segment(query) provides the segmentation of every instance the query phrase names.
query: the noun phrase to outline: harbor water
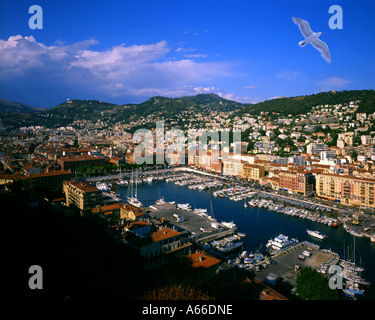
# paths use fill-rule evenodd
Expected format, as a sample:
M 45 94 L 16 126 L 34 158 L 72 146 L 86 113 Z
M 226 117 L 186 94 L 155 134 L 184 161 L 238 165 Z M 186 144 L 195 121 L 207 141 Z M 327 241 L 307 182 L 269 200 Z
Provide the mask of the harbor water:
M 308 241 L 319 245 L 324 249 L 330 249 L 339 254 L 341 258 L 348 258 L 348 251 L 352 252 L 355 240 L 355 257 L 357 263 L 361 262 L 365 270 L 363 275 L 371 284 L 364 299 L 375 299 L 375 244 L 365 237 L 355 238 L 341 227 L 333 228 L 328 225 L 272 211 L 262 208 L 244 207 L 244 201 L 233 201 L 228 198 L 217 198 L 212 194 L 216 189 L 201 190 L 190 189 L 186 186 L 181 186 L 164 180 L 162 181 L 145 182 L 138 184 L 138 197 L 145 207 L 152 205 L 161 197 L 166 201 L 174 201 L 178 203 L 189 203 L 193 208 L 205 208 L 210 213 L 211 201 L 213 211 L 209 214 L 214 217 L 218 222 L 225 221 L 229 222 L 233 221 L 237 226 L 239 232 L 246 233 L 243 249 L 253 253 L 256 249 L 265 254 L 265 246 L 268 241 L 281 233 L 301 241 Z M 327 235 L 328 239 L 320 240 L 307 234 L 306 229 L 317 230 Z M 125 202 L 128 190 L 128 186 L 119 186 L 116 191 Z

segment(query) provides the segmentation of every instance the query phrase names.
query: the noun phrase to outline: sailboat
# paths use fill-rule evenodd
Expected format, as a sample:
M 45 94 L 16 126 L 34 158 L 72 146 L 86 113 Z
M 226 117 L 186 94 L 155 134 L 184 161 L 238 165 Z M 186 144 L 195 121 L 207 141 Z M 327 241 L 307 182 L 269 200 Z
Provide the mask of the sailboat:
M 364 294 L 364 290 L 360 286 L 369 286 L 370 283 L 361 277 L 361 273 L 365 269 L 361 266 L 357 266 L 355 256 L 355 238 L 354 236 L 353 260 L 349 259 L 350 258 L 341 260 L 339 264 L 344 268 L 341 274 L 346 283 L 345 284 L 345 288 L 343 291 L 343 293 L 352 298 L 355 299 L 357 294 L 362 295 Z
M 135 182 L 136 188 L 135 193 L 133 196 L 133 191 L 134 177 L 133 172 L 132 170 L 131 185 L 131 193 L 130 197 L 127 197 L 127 199 L 128 203 L 134 206 L 139 208 L 143 206 L 143 205 L 139 200 L 137 197 L 137 179 L 136 177 Z
M 159 204 L 164 204 L 165 202 L 164 197 L 161 197 L 160 193 L 160 189 L 158 186 L 158 189 L 159 199 L 155 201 L 157 202 L 154 203 Z
M 210 199 L 210 212 L 208 218 L 216 222 L 217 221 L 214 217 L 214 214 L 212 202 Z
M 244 208 L 247 208 L 248 206 L 246 201 L 246 197 L 245 196 L 244 204 Z

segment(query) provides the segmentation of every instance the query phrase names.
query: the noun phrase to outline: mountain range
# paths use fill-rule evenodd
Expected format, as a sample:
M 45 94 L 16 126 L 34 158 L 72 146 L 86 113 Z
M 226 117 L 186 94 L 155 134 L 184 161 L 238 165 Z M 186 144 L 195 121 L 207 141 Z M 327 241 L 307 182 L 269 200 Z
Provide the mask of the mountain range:
M 258 115 L 264 112 L 278 116 L 305 114 L 310 111 L 313 106 L 324 105 L 346 104 L 352 101 L 360 101 L 358 112 L 375 112 L 375 90 L 345 90 L 343 91 L 335 91 L 295 97 L 283 97 L 254 104 L 247 104 L 225 99 L 213 93 L 173 98 L 158 96 L 153 97 L 144 102 L 137 104 L 125 104 L 121 105 L 95 100 L 68 100 L 50 109 L 34 108 L 24 104 L 0 99 L 0 118 L 5 126 L 16 127 L 34 125 L 44 125 L 48 127 L 64 126 L 71 123 L 75 120 L 87 120 L 91 121 L 106 120 L 112 123 L 133 121 L 141 117 L 158 119 L 175 117 L 186 112 L 193 114 L 199 113 L 209 115 L 214 111 L 223 112 L 233 111 L 233 116 L 241 116 L 245 114 Z
M 40 112 L 46 110 L 45 108 L 36 108 L 22 103 L 10 101 L 4 99 L 0 99 L 0 113 L 10 113 L 8 112 L 27 113 Z

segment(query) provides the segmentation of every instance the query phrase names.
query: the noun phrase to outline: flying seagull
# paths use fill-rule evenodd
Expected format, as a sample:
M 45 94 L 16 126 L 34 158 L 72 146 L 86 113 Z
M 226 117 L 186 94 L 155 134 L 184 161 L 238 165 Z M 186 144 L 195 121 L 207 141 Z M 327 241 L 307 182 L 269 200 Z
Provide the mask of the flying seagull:
M 331 62 L 330 54 L 329 51 L 328 47 L 326 43 L 319 39 L 319 36 L 324 33 L 322 32 L 314 33 L 311 29 L 309 24 L 308 22 L 304 20 L 299 18 L 294 17 L 292 18 L 294 22 L 294 23 L 298 25 L 301 32 L 304 37 L 305 35 L 305 40 L 299 42 L 299 45 L 302 47 L 309 43 L 319 51 L 324 59 L 329 63 Z

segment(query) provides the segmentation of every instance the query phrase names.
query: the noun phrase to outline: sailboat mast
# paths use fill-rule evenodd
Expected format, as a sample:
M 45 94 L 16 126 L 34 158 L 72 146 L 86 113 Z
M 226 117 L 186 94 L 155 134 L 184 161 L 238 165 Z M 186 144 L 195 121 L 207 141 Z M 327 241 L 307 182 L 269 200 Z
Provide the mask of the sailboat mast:
M 135 182 L 136 188 L 135 194 L 135 198 L 137 198 L 137 170 L 136 172 L 136 178 Z
M 354 247 L 353 251 L 354 261 L 353 260 L 355 266 L 355 236 L 354 238 Z
M 213 219 L 214 217 L 214 213 L 213 209 L 212 200 L 210 200 L 210 214 L 212 217 Z
M 131 183 L 131 199 L 133 196 L 133 190 L 134 178 L 134 174 L 132 169 Z

